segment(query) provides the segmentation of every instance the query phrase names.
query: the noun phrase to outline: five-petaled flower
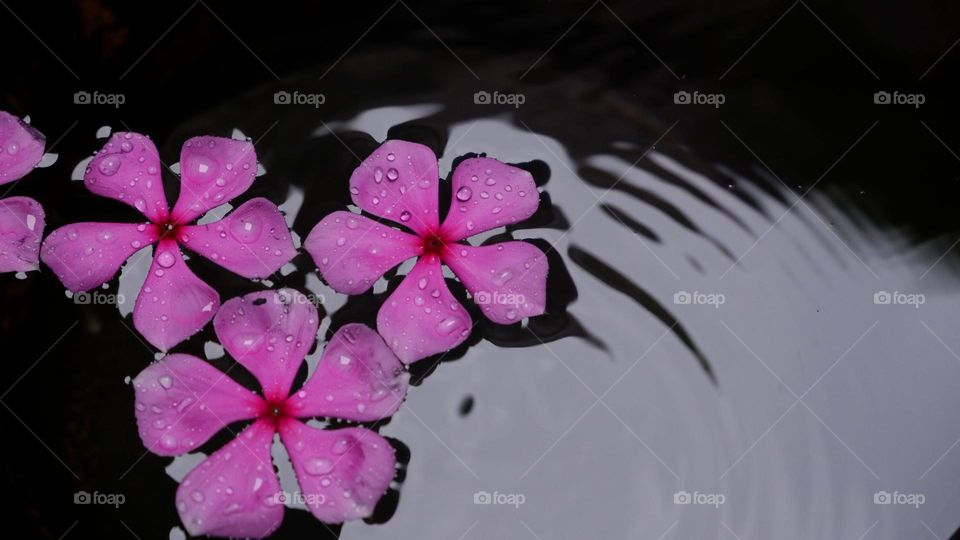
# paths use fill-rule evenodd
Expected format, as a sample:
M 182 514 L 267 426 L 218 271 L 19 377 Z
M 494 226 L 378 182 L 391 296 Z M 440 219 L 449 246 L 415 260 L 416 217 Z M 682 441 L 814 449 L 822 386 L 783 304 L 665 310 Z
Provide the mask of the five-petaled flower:
M 157 244 L 149 273 L 137 298 L 133 313 L 134 325 L 151 344 L 164 351 L 181 342 L 204 327 L 216 313 L 220 302 L 217 292 L 191 272 L 185 263 L 180 250 L 182 246 L 244 277 L 265 278 L 293 258 L 296 251 L 284 218 L 275 204 L 263 198 L 250 199 L 220 221 L 204 225 L 189 225 L 192 221 L 214 207 L 224 204 L 247 190 L 256 177 L 257 165 L 255 150 L 251 142 L 210 136 L 193 137 L 183 144 L 180 159 L 180 193 L 172 210 L 168 210 L 161 177 L 161 162 L 155 146 L 149 138 L 138 133 L 121 132 L 113 135 L 90 163 L 84 174 L 84 184 L 93 193 L 129 204 L 145 215 L 151 222 L 138 224 L 102 223 L 74 223 L 55 230 L 44 241 L 40 256 L 70 291 L 87 291 L 102 284 L 114 276 L 122 263 L 134 253 L 153 243 Z
M 318 223 L 304 243 L 327 283 L 339 293 L 363 294 L 388 270 L 410 258 L 419 257 L 417 263 L 382 306 L 377 317 L 377 329 L 403 362 L 409 363 L 452 348 L 464 341 L 472 329 L 471 317 L 454 298 L 445 283 L 441 262 L 446 264 L 463 283 L 488 319 L 504 325 L 544 313 L 546 297 L 547 258 L 539 248 L 520 240 L 476 247 L 463 242 L 467 237 L 529 218 L 537 209 L 540 196 L 531 173 L 484 156 L 462 160 L 453 172 L 451 206 L 441 225 L 438 204 L 438 162 L 432 151 L 424 145 L 389 139 L 363 161 L 350 178 L 351 200 L 365 212 L 396 222 L 414 232 L 410 234 L 348 211 L 333 212 Z
M 0 272 L 24 272 L 39 269 L 39 248 L 43 230 L 45 226 L 44 211 L 37 201 L 28 197 L 18 196 L 0 199 Z M 0 111 L 0 186 L 20 179 L 38 165 L 44 154 L 45 137 L 25 122 L 3 111 Z
M 374 422 L 393 415 L 406 395 L 409 373 L 378 334 L 363 324 L 349 324 L 339 329 L 326 346 L 314 372 L 297 393 L 289 391 L 304 358 L 314 343 L 318 326 L 318 312 L 306 297 L 290 288 L 252 293 L 226 302 L 216 316 L 213 327 L 226 351 L 255 376 L 263 389 L 263 397 L 241 386 L 205 361 L 186 354 L 172 354 L 150 365 L 134 379 L 135 409 L 140 437 L 150 451 L 168 457 L 192 451 L 229 424 L 243 420 L 254 420 L 237 437 L 190 471 L 177 488 L 176 502 L 179 515 L 190 534 L 241 537 L 263 537 L 273 532 L 283 519 L 283 496 L 271 460 L 271 446 L 276 432 L 287 449 L 305 502 L 314 516 L 328 524 L 369 517 L 395 475 L 396 456 L 388 440 L 364 426 L 322 430 L 302 423 L 301 418 L 330 417 L 359 422 Z

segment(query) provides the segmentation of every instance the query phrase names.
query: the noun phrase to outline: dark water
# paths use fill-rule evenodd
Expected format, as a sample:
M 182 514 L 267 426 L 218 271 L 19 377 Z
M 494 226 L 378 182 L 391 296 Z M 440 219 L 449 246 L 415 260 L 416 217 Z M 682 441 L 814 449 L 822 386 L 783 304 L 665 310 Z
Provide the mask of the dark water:
M 520 328 L 480 324 L 464 347 L 414 366 L 415 381 L 405 405 L 379 432 L 395 441 L 404 469 L 372 522 L 327 528 L 302 511 L 289 510 L 277 537 L 412 538 L 947 538 L 960 524 L 960 420 L 957 262 L 960 135 L 953 124 L 957 7 L 755 2 L 722 9 L 705 2 L 660 3 L 386 4 L 346 7 L 232 7 L 220 2 L 173 5 L 140 12 L 119 3 L 66 2 L 55 17 L 45 7 L 11 2 L 2 9 L 4 50 L 16 52 L 5 67 L 0 108 L 30 117 L 61 156 L 53 167 L 35 171 L 10 194 L 35 196 L 47 209 L 48 230 L 77 220 L 137 220 L 135 210 L 91 194 L 70 178 L 74 166 L 102 144 L 100 127 L 149 133 L 171 165 L 187 136 L 241 131 L 254 140 L 266 173 L 239 201 L 262 195 L 281 205 L 301 238 L 324 215 L 349 203 L 346 180 L 358 161 L 389 136 L 422 142 L 439 154 L 442 176 L 467 153 L 484 153 L 531 170 L 544 193 L 542 210 L 528 222 L 490 236 L 532 239 L 551 255 L 548 314 Z M 176 537 L 175 481 L 193 462 L 146 455 L 135 431 L 131 388 L 124 382 L 154 358 L 116 307 L 73 304 L 50 270 L 20 278 L 0 275 L 4 482 L 13 497 L 6 529 L 27 537 Z M 348 299 L 323 286 L 305 253 L 270 284 L 248 282 L 194 256 L 190 267 L 227 298 L 269 286 L 289 286 L 324 296 L 322 333 L 348 322 L 372 322 L 385 291 Z M 124 94 L 120 108 L 72 104 L 74 91 Z M 72 504 L 76 491 L 125 494 L 120 508 Z M 277 91 L 324 94 L 323 106 L 275 105 Z M 877 91 L 923 94 L 922 106 L 874 104 Z M 134 295 L 146 256 L 105 291 Z M 524 95 L 520 107 L 475 104 L 477 91 Z M 721 106 L 674 104 L 675 91 L 723 95 Z M 924 496 L 920 506 L 874 504 L 877 492 Z M 518 506 L 473 504 L 481 491 L 524 497 Z M 204 357 L 215 337 L 209 329 L 177 348 Z M 883 291 L 921 298 L 922 305 L 875 304 L 874 295 Z M 681 492 L 724 498 L 719 506 L 674 504 Z M 219 436 L 202 448 L 207 454 L 228 440 Z

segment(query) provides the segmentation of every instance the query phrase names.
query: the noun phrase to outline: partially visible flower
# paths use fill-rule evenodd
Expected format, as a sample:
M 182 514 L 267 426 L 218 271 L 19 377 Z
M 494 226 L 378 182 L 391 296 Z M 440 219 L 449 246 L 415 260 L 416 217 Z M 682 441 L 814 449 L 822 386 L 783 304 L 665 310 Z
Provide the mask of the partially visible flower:
M 369 517 L 395 475 L 395 454 L 390 443 L 374 431 L 361 427 L 315 429 L 300 420 L 314 417 L 331 417 L 365 423 L 391 416 L 406 396 L 409 374 L 376 332 L 362 324 L 349 324 L 339 329 L 328 343 L 314 372 L 297 393 L 290 394 L 292 382 L 315 339 L 319 321 L 316 309 L 303 294 L 288 288 L 254 293 L 227 301 L 217 314 L 213 325 L 224 348 L 261 383 L 263 398 L 243 387 L 203 360 L 184 354 L 172 354 L 146 368 L 134 379 L 135 409 L 140 437 L 149 451 L 169 457 L 191 452 L 232 422 L 254 419 L 252 424 L 186 475 L 176 491 L 177 512 L 190 534 L 238 537 L 263 537 L 276 530 L 283 518 L 283 496 L 271 461 L 271 446 L 276 432 L 289 453 L 303 499 L 314 516 L 328 524 Z
M 39 247 L 45 223 L 45 215 L 42 207 L 35 199 L 18 196 L 0 199 L 0 272 L 25 272 L 39 269 Z M 24 176 L 40 163 L 44 153 L 45 137 L 27 123 L 8 113 L 0 110 L 0 185 L 10 183 Z
M 111 279 L 125 260 L 145 246 L 156 243 L 153 262 L 133 311 L 134 325 L 152 345 L 165 351 L 202 329 L 216 313 L 220 303 L 218 293 L 190 271 L 181 255 L 182 246 L 246 278 L 265 278 L 291 260 L 296 251 L 283 216 L 275 204 L 264 198 L 255 198 L 241 205 L 222 220 L 204 225 L 190 225 L 198 216 L 244 193 L 255 179 L 257 167 L 255 150 L 251 142 L 208 136 L 193 137 L 183 144 L 180 159 L 180 193 L 172 211 L 167 208 L 161 177 L 161 163 L 156 147 L 147 136 L 130 132 L 115 133 L 89 164 L 84 175 L 84 183 L 91 192 L 130 204 L 151 221 L 137 224 L 101 223 L 74 223 L 55 230 L 44 241 L 41 257 L 71 292 L 87 291 Z
M 445 283 L 441 262 L 447 265 L 463 283 L 488 319 L 499 324 L 510 324 L 545 312 L 547 265 L 546 255 L 531 243 L 512 241 L 477 247 L 464 243 L 467 237 L 529 218 L 539 206 L 539 193 L 530 172 L 484 157 L 466 159 L 452 172 L 452 201 L 447 215 L 441 225 L 438 204 L 438 160 L 427 146 L 399 140 L 388 140 L 363 161 L 350 177 L 350 190 L 353 202 L 366 212 L 393 221 L 414 231 L 410 234 L 347 211 L 334 212 L 318 222 L 304 243 L 327 283 L 338 292 L 357 295 L 367 290 L 388 270 L 411 257 L 420 257 L 413 268 L 382 306 L 377 317 L 378 330 L 402 361 L 409 363 L 452 348 L 464 341 L 472 329 L 471 317 L 454 298 Z

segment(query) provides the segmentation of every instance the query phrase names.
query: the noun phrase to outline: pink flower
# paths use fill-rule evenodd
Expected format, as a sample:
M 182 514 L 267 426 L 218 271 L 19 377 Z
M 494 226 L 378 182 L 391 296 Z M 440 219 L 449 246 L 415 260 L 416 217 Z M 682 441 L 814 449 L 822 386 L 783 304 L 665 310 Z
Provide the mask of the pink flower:
M 35 199 L 19 196 L 0 199 L 0 272 L 25 272 L 39 269 L 39 252 L 40 242 L 45 224 L 45 215 L 42 207 Z M 0 186 L 17 180 L 24 176 L 37 166 L 44 154 L 45 137 L 28 124 L 4 111 L 0 111 Z
M 177 511 L 190 534 L 238 537 L 264 537 L 278 528 L 283 516 L 283 496 L 271 462 L 271 445 L 276 432 L 287 449 L 305 502 L 315 517 L 329 524 L 368 517 L 396 474 L 393 447 L 381 435 L 360 426 L 328 430 L 313 428 L 298 420 L 313 417 L 333 417 L 360 422 L 376 421 L 392 415 L 405 397 L 409 376 L 402 364 L 374 330 L 360 324 L 348 324 L 336 332 L 326 347 L 314 373 L 296 393 L 290 394 L 291 385 L 306 353 L 312 348 L 318 327 L 317 311 L 304 295 L 289 289 L 253 293 L 229 300 L 217 314 L 213 325 L 224 348 L 261 383 L 263 398 L 243 387 L 203 360 L 184 354 L 172 354 L 146 368 L 135 378 L 135 410 L 140 436 L 148 450 L 167 457 L 192 451 L 234 421 L 255 420 L 231 442 L 215 452 L 183 478 L 176 493 Z
M 84 175 L 84 184 L 93 193 L 125 202 L 143 213 L 151 221 L 138 224 L 100 223 L 76 223 L 56 229 L 44 241 L 41 258 L 57 275 L 67 288 L 74 292 L 90 290 L 112 278 L 125 260 L 145 246 L 156 243 L 153 262 L 133 311 L 134 325 L 151 344 L 164 351 L 181 342 L 204 327 L 216 313 L 220 302 L 218 293 L 190 271 L 181 254 L 182 246 L 244 277 L 264 279 L 292 259 L 296 251 L 284 219 L 276 205 L 263 198 L 255 198 L 241 205 L 224 219 L 207 225 L 189 225 L 196 217 L 244 193 L 255 179 L 257 165 L 254 147 L 250 142 L 207 136 L 194 137 L 184 142 L 180 158 L 181 178 L 179 195 L 172 211 L 168 210 L 161 178 L 161 162 L 156 148 L 147 136 L 121 131 L 113 135 L 90 163 Z
M 516 240 L 477 248 L 462 241 L 469 236 L 529 218 L 537 209 L 540 195 L 530 173 L 486 157 L 465 159 L 453 172 L 451 208 L 441 225 L 437 198 L 439 181 L 437 158 L 427 146 L 398 140 L 388 140 L 363 161 L 350 178 L 352 201 L 366 212 L 398 222 L 414 232 L 410 234 L 347 211 L 333 212 L 318 223 L 304 243 L 327 283 L 340 293 L 359 294 L 367 290 L 389 269 L 412 257 L 419 257 L 415 266 L 381 307 L 377 317 L 378 330 L 402 361 L 409 363 L 452 348 L 464 341 L 472 330 L 472 318 L 453 297 L 444 280 L 441 262 L 448 266 L 469 291 L 485 316 L 493 322 L 507 325 L 544 312 L 548 266 L 546 255 L 532 244 Z

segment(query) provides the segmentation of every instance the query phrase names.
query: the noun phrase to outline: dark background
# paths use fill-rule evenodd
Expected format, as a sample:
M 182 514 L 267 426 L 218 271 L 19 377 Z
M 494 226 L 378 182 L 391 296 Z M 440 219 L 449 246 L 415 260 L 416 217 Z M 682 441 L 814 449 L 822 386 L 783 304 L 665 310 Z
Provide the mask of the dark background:
M 103 125 L 149 133 L 171 162 L 183 138 L 220 117 L 252 117 L 244 132 L 256 139 L 274 110 L 266 101 L 244 101 L 253 92 L 265 95 L 289 86 L 323 92 L 332 106 L 317 113 L 327 122 L 348 118 L 372 106 L 436 101 L 453 103 L 445 122 L 470 115 L 471 93 L 483 89 L 526 93 L 529 102 L 517 115 L 537 130 L 564 140 L 576 155 L 592 154 L 608 142 L 595 137 L 598 107 L 622 117 L 632 128 L 615 135 L 645 146 L 677 120 L 664 144 L 686 149 L 704 163 L 721 162 L 763 176 L 756 159 L 724 126 L 736 132 L 784 182 L 801 193 L 812 187 L 857 205 L 872 223 L 904 231 L 913 242 L 960 234 L 960 215 L 953 209 L 960 194 L 960 127 L 955 123 L 960 5 L 949 2 L 707 2 L 349 2 L 345 3 L 111 2 L 1 2 L 0 48 L 3 52 L 0 109 L 30 118 L 60 156 L 54 167 L 34 172 L 8 194 L 35 196 L 47 209 L 48 231 L 68 222 L 134 215 L 68 181 L 73 166 L 101 145 L 93 133 Z M 162 472 L 165 460 L 148 455 L 121 480 L 115 478 L 141 455 L 129 393 L 115 393 L 116 382 L 139 371 L 152 358 L 111 306 L 77 306 L 64 298 L 62 284 L 47 270 L 23 280 L 0 275 L 0 373 L 3 486 L 8 495 L 6 529 L 12 536 L 58 538 L 62 535 L 164 537 L 176 519 L 173 482 Z M 73 505 L 74 491 L 127 492 L 127 503 L 119 510 Z M 308 186 L 343 180 L 354 164 L 350 156 L 317 165 L 315 176 L 294 180 Z M 721 109 L 675 105 L 673 92 L 693 89 L 727 96 Z M 119 108 L 74 105 L 73 94 L 80 90 L 125 94 L 127 103 Z M 927 100 L 920 108 L 875 105 L 874 92 L 923 93 Z M 279 535 L 326 533 L 305 513 L 289 512 Z M 281 163 L 282 129 L 257 143 L 261 161 Z M 852 153 L 832 170 L 831 165 L 873 122 L 878 122 Z M 294 228 L 304 237 L 312 224 L 308 219 Z M 244 289 L 239 280 L 225 289 Z

